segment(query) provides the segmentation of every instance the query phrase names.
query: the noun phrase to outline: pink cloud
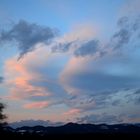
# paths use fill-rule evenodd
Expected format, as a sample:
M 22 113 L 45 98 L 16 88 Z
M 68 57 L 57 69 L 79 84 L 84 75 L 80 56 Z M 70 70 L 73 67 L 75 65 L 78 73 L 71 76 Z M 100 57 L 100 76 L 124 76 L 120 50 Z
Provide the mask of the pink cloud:
M 44 56 L 41 49 L 37 49 L 37 51 L 33 52 L 32 52 L 24 58 L 18 62 L 16 57 L 14 57 L 10 59 L 5 62 L 4 72 L 6 81 L 6 86 L 8 87 L 9 93 L 8 99 L 15 99 L 13 100 L 26 99 L 35 96 L 49 96 L 50 94 L 50 93 L 47 88 L 47 87 L 36 86 L 31 83 L 32 81 L 36 81 L 40 80 L 40 73 L 35 72 L 31 71 L 30 72 L 30 67 L 35 65 L 37 67 L 42 66 L 44 62 L 41 61 L 43 56 L 43 59 L 45 56 L 45 59 L 47 55 L 44 53 Z M 40 58 L 38 54 L 39 53 L 41 53 L 42 54 Z M 36 63 L 35 64 L 33 60 L 35 60 Z M 45 52 L 45 50 L 43 51 Z
M 45 108 L 49 106 L 49 103 L 47 101 L 43 101 L 41 102 L 37 102 L 25 104 L 23 107 L 26 109 L 40 109 Z
M 90 60 L 91 62 L 91 58 L 79 57 L 72 57 L 68 62 L 64 69 L 63 70 L 60 75 L 60 81 L 63 86 L 67 92 L 67 93 L 72 94 L 74 94 L 81 93 L 81 89 L 77 88 L 75 88 L 69 84 L 69 82 L 72 76 L 73 77 L 75 74 L 80 73 L 86 71 L 87 71 L 87 65 Z
M 71 115 L 76 115 L 80 113 L 80 109 L 70 109 L 69 111 L 64 113 L 64 115 L 73 116 Z

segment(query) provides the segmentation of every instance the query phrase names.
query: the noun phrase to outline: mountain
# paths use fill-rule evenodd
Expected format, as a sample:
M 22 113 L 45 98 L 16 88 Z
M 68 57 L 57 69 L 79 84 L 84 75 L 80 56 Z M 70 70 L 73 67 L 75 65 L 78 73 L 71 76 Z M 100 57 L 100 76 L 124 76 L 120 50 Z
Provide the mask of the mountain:
M 41 120 L 34 120 L 30 119 L 32 120 L 22 120 L 17 122 L 9 123 L 9 126 L 15 129 L 20 127 L 27 126 L 31 127 L 40 125 L 41 126 L 47 127 L 48 126 L 59 126 L 65 124 L 61 122 L 52 122 L 48 120 L 47 121 Z
M 140 134 L 140 126 L 133 124 L 116 124 L 112 125 L 102 124 L 94 125 L 96 124 L 81 124 L 73 123 L 69 123 L 61 126 L 50 126 L 46 127 L 42 126 L 36 126 L 32 127 L 26 126 L 15 129 L 15 132 L 22 133 L 32 133 L 44 135 L 53 134 L 121 134 Z
M 107 138 L 109 140 L 109 138 L 113 139 L 115 138 L 119 139 L 121 138 L 125 138 L 140 139 L 140 126 L 136 124 L 116 124 L 112 125 L 102 124 L 81 124 L 73 123 L 69 123 L 64 125 L 58 126 L 48 126 L 48 127 L 37 125 L 39 126 L 32 126 L 34 127 L 29 126 L 25 126 L 14 129 L 8 126 L 3 128 L 4 129 L 0 130 L 0 136 L 5 138 L 16 139 L 24 138 L 24 139 L 28 138 L 33 139 L 47 139 L 51 138 L 51 139 L 55 138 L 60 139 L 64 138 L 67 139 L 88 139 L 88 136 L 90 140 L 91 139 L 101 138 L 105 139 Z

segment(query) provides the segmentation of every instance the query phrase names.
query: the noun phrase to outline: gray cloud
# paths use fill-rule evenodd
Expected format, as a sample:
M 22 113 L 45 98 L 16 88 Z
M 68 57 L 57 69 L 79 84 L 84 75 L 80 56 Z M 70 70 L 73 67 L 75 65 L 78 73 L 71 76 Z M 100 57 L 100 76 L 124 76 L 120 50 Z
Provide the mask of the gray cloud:
M 139 108 L 140 102 L 140 94 L 139 93 L 140 89 L 136 88 L 138 89 L 130 89 L 125 92 L 128 92 L 128 94 L 126 94 L 123 98 L 125 99 L 125 103 L 129 104 L 134 105 L 136 109 L 135 109 L 136 111 L 138 106 Z
M 123 46 L 123 45 L 128 43 L 130 39 L 131 34 L 130 33 L 127 29 L 121 29 L 120 31 L 113 35 L 113 39 L 117 40 L 115 46 L 115 48 L 119 48 Z
M 132 28 L 134 31 L 140 30 L 140 14 L 135 20 L 133 25 Z
M 11 29 L 9 30 L 3 30 L 0 34 L 0 43 L 12 41 L 15 41 L 17 44 L 18 48 L 20 52 L 20 58 L 25 54 L 35 49 L 35 45 L 38 43 L 49 43 L 52 38 L 54 38 L 57 32 L 55 29 L 52 29 L 48 27 L 44 27 L 36 24 L 31 24 L 23 20 L 20 20 L 17 24 L 13 25 Z
M 77 121 L 83 123 L 81 122 L 88 123 L 93 123 L 97 124 L 102 123 L 112 124 L 121 123 L 130 123 L 130 121 L 131 119 L 133 123 L 136 122 L 134 123 L 139 123 L 135 121 L 135 120 L 139 119 L 140 115 L 139 113 L 125 114 L 124 113 L 118 114 L 113 115 L 115 114 L 100 113 L 102 114 L 95 114 L 87 115 L 83 117 L 79 118 L 77 118 Z
M 94 39 L 89 41 L 85 43 L 86 42 L 78 42 L 78 40 L 69 42 L 67 43 L 59 43 L 56 45 L 52 47 L 52 52 L 64 52 L 62 53 L 69 51 L 69 50 L 72 46 L 74 48 L 74 52 L 73 52 L 75 56 L 83 56 L 81 57 L 88 56 L 93 56 L 97 52 L 99 53 L 99 57 L 101 57 L 108 54 L 108 48 L 112 48 L 113 52 L 115 50 L 120 50 L 123 46 L 128 47 L 131 43 L 131 47 L 133 47 L 139 44 L 140 42 L 136 41 L 137 40 L 140 38 L 140 16 L 138 16 L 132 19 L 128 17 L 121 17 L 118 21 L 117 26 L 118 24 L 118 29 L 111 37 L 109 41 L 105 46 L 108 46 L 107 48 L 105 47 L 104 46 L 104 50 L 101 50 L 101 46 L 100 46 L 98 38 L 97 40 Z M 78 43 L 80 47 L 75 47 Z
M 0 76 L 0 83 L 3 83 L 4 78 Z
M 92 94 L 84 94 L 76 95 L 69 97 L 67 101 L 66 100 L 66 104 L 72 108 L 76 108 L 80 109 L 82 117 L 77 118 L 77 122 L 82 123 L 110 123 L 108 124 L 117 123 L 130 123 L 130 120 L 136 122 L 135 118 L 138 119 L 140 115 L 135 113 L 139 112 L 139 107 L 140 99 L 138 96 L 134 95 L 135 89 L 130 89 L 126 91 L 124 88 L 124 90 L 112 91 L 97 92 Z M 135 108 L 134 110 L 133 106 L 134 104 Z M 89 115 L 87 115 L 87 111 Z
M 118 21 L 117 25 L 120 27 L 126 27 L 126 24 L 128 28 L 128 24 L 129 18 L 125 16 L 123 17 L 121 17 Z
M 73 42 L 63 43 L 59 43 L 56 45 L 55 45 L 51 48 L 52 52 L 65 52 L 69 51 L 70 47 L 72 46 L 75 41 L 71 41 Z
M 69 51 L 71 49 L 69 48 L 74 48 L 74 52 L 73 53 L 76 57 L 80 56 L 82 57 L 90 55 L 90 56 L 94 55 L 98 50 L 99 48 L 99 41 L 97 40 L 93 40 L 95 39 L 85 42 L 80 42 L 79 40 L 75 40 L 70 42 L 62 43 L 58 43 L 53 46 L 52 47 L 51 49 L 53 53 L 55 52 L 59 52 L 64 53 Z M 100 53 L 102 56 L 104 52 L 102 51 Z M 79 46 L 81 47 L 78 47 Z
M 82 111 L 80 112 L 95 111 L 100 110 L 110 107 L 108 108 L 115 107 L 120 107 L 120 106 L 122 102 L 121 98 L 117 99 L 113 98 L 118 96 L 118 91 L 112 90 L 108 91 L 100 92 L 93 92 L 92 94 L 87 91 L 88 92 L 83 94 L 81 93 L 77 95 L 70 96 L 69 95 L 65 101 L 65 104 L 69 106 L 69 107 L 76 108 L 80 109 Z
M 140 16 L 136 16 L 138 17 L 131 19 L 127 17 L 123 17 L 118 20 L 118 26 L 119 30 L 111 37 L 111 41 L 110 43 L 111 47 L 115 48 L 113 49 L 118 49 L 125 46 L 125 45 L 129 45 L 128 44 L 132 39 L 133 41 L 132 40 L 133 44 L 135 42 L 134 39 L 138 39 L 138 35 L 140 34 Z M 132 47 L 134 44 L 132 45 L 131 43 Z
M 86 123 L 96 123 L 94 124 L 102 123 L 106 123 L 110 124 L 115 123 L 120 123 L 124 121 L 118 116 L 114 115 L 111 114 L 111 115 L 104 113 L 100 114 L 93 114 L 82 117 L 77 119 L 77 121 L 83 123 L 83 122 Z
M 87 42 L 84 44 L 80 46 L 82 47 L 79 47 L 79 48 L 75 50 L 74 54 L 76 55 L 74 56 L 83 56 L 92 55 L 96 53 L 98 49 L 99 45 L 99 41 L 95 40 L 91 40 Z
M 135 99 L 135 103 L 136 105 L 140 105 L 140 96 Z
M 82 95 L 68 96 L 67 99 L 63 102 L 70 107 L 75 108 L 77 108 L 84 112 L 88 110 L 93 110 L 93 109 L 95 106 L 95 101 L 93 97 L 89 95 L 84 95 L 80 94 Z
M 120 104 L 120 100 L 116 99 L 118 100 L 113 101 L 112 104 L 114 106 L 118 106 Z
M 140 89 L 138 89 L 133 93 L 136 94 L 140 94 Z

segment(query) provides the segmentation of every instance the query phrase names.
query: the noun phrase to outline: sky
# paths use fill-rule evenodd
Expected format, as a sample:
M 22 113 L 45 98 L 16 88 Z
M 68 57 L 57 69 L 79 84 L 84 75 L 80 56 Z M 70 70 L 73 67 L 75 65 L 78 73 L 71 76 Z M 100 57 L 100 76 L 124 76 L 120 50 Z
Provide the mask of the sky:
M 5 112 L 8 117 L 8 122 L 33 119 L 34 120 L 48 120 L 52 122 L 66 122 L 91 123 L 140 123 L 140 117 L 140 67 L 139 63 L 140 59 L 140 0 L 23 0 L 0 0 L 0 87 L 0 100 L 7 105 Z

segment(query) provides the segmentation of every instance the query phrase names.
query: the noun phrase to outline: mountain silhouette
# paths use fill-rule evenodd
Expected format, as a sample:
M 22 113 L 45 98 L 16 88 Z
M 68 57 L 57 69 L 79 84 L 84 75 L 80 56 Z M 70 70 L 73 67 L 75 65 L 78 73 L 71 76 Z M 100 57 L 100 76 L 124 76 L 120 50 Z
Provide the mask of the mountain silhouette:
M 76 139 L 74 138 L 87 139 L 89 136 L 89 139 L 93 138 L 94 140 L 97 136 L 97 138 L 105 138 L 109 139 L 110 137 L 111 139 L 118 138 L 116 139 L 125 138 L 140 138 L 140 124 L 115 124 L 111 125 L 105 124 L 85 124 L 71 123 L 71 122 L 64 125 L 58 126 L 49 126 L 47 127 L 39 125 L 31 127 L 32 126 L 26 126 L 20 127 L 15 129 L 10 127 L 9 126 L 5 127 L 3 132 L 0 132 L 0 136 L 6 138 L 20 139 L 21 138 L 42 139 L 40 138 L 46 139 L 51 138 L 55 138 Z
M 44 135 L 47 134 L 93 134 L 100 133 L 104 134 L 119 133 L 140 134 L 140 125 L 138 124 L 116 124 L 112 125 L 102 124 L 83 124 L 71 123 L 67 123 L 67 124 L 60 126 L 47 126 L 49 127 L 39 126 L 40 125 L 32 127 L 27 126 L 21 127 L 15 129 L 14 128 L 15 132 L 23 133 L 27 132 L 32 133 L 43 133 Z
M 33 127 L 34 126 L 38 126 L 39 125 L 47 127 L 48 126 L 59 126 L 65 124 L 62 122 L 53 122 L 48 120 L 44 121 L 46 120 L 35 120 L 29 119 L 31 120 L 23 120 L 15 122 L 9 123 L 9 126 L 15 129 L 19 127 L 28 126 Z

